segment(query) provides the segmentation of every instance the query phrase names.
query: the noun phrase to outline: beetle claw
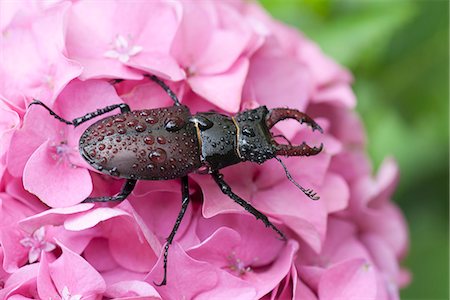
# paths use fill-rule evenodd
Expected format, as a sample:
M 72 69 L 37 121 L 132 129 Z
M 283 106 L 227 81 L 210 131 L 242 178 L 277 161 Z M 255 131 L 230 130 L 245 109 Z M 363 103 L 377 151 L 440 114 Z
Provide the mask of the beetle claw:
M 283 120 L 288 119 L 293 119 L 297 120 L 300 124 L 306 123 L 314 131 L 316 130 L 323 133 L 323 129 L 310 117 L 306 114 L 295 109 L 283 108 L 275 108 L 270 111 L 266 119 L 266 123 L 269 129 L 273 127 L 277 123 Z
M 297 120 L 301 124 L 305 123 L 314 131 L 318 131 L 323 133 L 323 129 L 310 117 L 304 113 L 294 109 L 282 108 L 277 108 L 270 111 L 266 118 L 266 124 L 269 129 L 273 127 L 277 123 L 283 120 L 288 119 L 293 119 Z M 279 144 L 275 140 L 273 141 L 276 151 L 276 155 L 293 156 L 308 156 L 315 155 L 321 152 L 323 148 L 323 143 L 318 147 L 312 147 L 308 145 L 304 142 L 299 146 L 295 146 L 289 143 L 289 145 Z

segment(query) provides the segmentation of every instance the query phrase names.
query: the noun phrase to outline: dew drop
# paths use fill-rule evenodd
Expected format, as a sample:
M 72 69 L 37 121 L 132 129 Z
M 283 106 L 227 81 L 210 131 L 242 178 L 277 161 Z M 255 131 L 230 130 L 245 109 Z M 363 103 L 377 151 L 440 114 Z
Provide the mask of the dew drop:
M 160 137 L 157 137 L 157 142 L 160 144 L 165 144 L 166 143 L 166 139 L 162 136 L 158 136 Z
M 91 157 L 95 157 L 96 153 L 95 149 L 93 149 L 89 152 L 89 156 Z
M 146 136 L 144 139 L 144 143 L 148 145 L 150 145 L 154 144 L 154 140 L 153 136 Z
M 166 161 L 167 156 L 166 151 L 160 148 L 157 148 L 149 153 L 149 157 L 153 163 L 162 163 Z
M 107 158 L 106 157 L 102 157 L 100 160 L 101 163 L 103 164 L 107 163 Z
M 171 117 L 165 120 L 165 129 L 170 132 L 175 132 L 181 129 L 185 126 L 185 122 L 182 118 L 178 117 L 174 116 L 176 117 Z
M 106 131 L 106 135 L 109 136 L 114 134 L 114 130 L 113 129 L 109 129 Z
M 117 117 L 112 121 L 115 123 L 121 123 L 125 121 L 126 119 L 125 117 L 121 116 Z
M 143 125 L 140 124 L 136 126 L 135 129 L 137 132 L 141 132 L 145 131 L 146 127 L 147 126 Z
M 120 176 L 120 172 L 118 171 L 117 167 L 115 167 L 110 170 L 109 171 L 110 175 L 113 176 Z
M 121 137 L 119 136 L 118 135 L 115 139 L 116 142 L 121 142 Z
M 146 118 L 145 121 L 150 124 L 154 124 L 158 122 L 158 118 L 154 116 L 155 117 L 150 116 Z
M 105 149 L 106 148 L 105 144 L 99 144 L 98 147 L 99 150 L 101 151 Z
M 128 123 L 127 121 L 127 126 L 132 127 L 136 126 L 138 123 L 139 122 L 135 119 L 130 121 Z
M 118 131 L 119 134 L 125 134 L 126 133 L 126 129 L 124 128 L 119 128 Z

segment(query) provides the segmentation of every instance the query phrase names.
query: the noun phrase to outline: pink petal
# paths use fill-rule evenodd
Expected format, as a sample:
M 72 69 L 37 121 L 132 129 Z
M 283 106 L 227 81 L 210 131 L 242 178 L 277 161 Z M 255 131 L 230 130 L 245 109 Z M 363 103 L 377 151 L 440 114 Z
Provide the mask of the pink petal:
M 194 258 L 205 260 L 222 268 L 230 265 L 230 255 L 240 260 L 245 265 L 249 265 L 259 267 L 272 263 L 278 256 L 285 244 L 272 229 L 265 227 L 260 220 L 249 214 L 222 214 L 210 219 L 200 219 L 196 230 L 200 238 L 205 240 L 200 244 L 189 249 L 188 254 Z M 272 247 L 266 247 L 269 243 Z M 217 258 L 219 254 L 221 259 Z
M 192 177 L 200 186 L 203 194 L 204 200 L 202 211 L 204 217 L 209 218 L 220 213 L 235 212 L 243 212 L 243 208 L 237 204 L 220 190 L 219 186 L 215 182 L 210 176 L 200 175 L 193 175 Z M 257 188 L 253 182 L 252 178 L 255 171 L 251 163 L 242 163 L 238 165 L 232 166 L 221 171 L 224 176 L 224 180 L 230 185 L 234 193 L 247 201 L 251 202 L 252 194 Z
M 29 249 L 22 246 L 20 242 L 24 237 L 24 233 L 20 231 L 17 227 L 14 226 L 2 227 L 1 239 L 1 243 L 3 250 L 4 255 L 3 262 L 3 267 L 7 272 L 11 273 L 17 271 L 18 268 L 22 266 L 27 262 L 28 258 Z
M 49 258 L 44 254 L 41 259 L 39 266 L 39 273 L 37 279 L 37 288 L 39 295 L 41 299 L 56 299 L 61 298 L 55 286 L 51 276 L 49 262 L 50 264 Z
M 209 18 L 205 9 L 209 4 L 200 3 L 196 5 L 188 2 L 182 2 L 182 14 L 179 26 L 172 42 L 171 53 L 177 60 L 181 66 L 185 68 L 191 66 L 195 66 L 196 61 L 199 60 L 207 48 L 212 38 L 214 31 L 214 29 L 211 18 Z
M 3 47 L 2 67 L 0 69 L 0 74 L 5 78 L 1 83 L 0 89 L 3 95 L 11 99 L 17 99 L 23 96 L 32 97 L 38 97 L 51 103 L 66 84 L 81 73 L 81 66 L 74 62 L 68 60 L 64 56 L 64 38 L 65 40 L 64 24 L 69 7 L 69 3 L 65 3 L 46 10 L 46 13 L 35 14 L 30 18 L 32 22 L 13 26 L 8 30 L 8 34 L 5 35 L 4 40 L 8 47 Z
M 88 211 L 86 213 L 73 216 L 65 222 L 65 228 L 69 230 L 75 231 L 79 231 L 94 227 L 101 222 L 107 220 L 117 217 L 124 216 L 130 216 L 125 212 L 118 209 L 106 207 L 101 207 Z
M 76 204 L 88 197 L 92 190 L 92 182 L 88 170 L 80 168 L 74 168 L 63 164 L 59 164 L 51 155 L 49 141 L 42 144 L 33 154 L 28 161 L 24 170 L 24 185 L 25 189 L 39 197 L 46 204 L 53 207 L 64 207 Z M 41 176 L 44 172 L 45 176 Z
M 83 253 L 83 257 L 98 271 L 102 273 L 106 271 L 112 270 L 119 266 L 111 254 L 107 239 L 103 237 L 98 237 L 100 238 L 95 238 L 90 241 Z
M 168 258 L 168 266 L 167 281 L 169 285 L 158 287 L 156 289 L 163 299 L 176 299 L 183 298 L 190 299 L 202 293 L 209 291 L 219 283 L 219 275 L 217 270 L 208 263 L 195 260 L 189 257 L 182 249 L 177 242 L 176 242 L 171 245 Z M 161 282 L 163 275 L 163 257 L 161 254 L 159 259 L 145 280 L 150 283 L 156 282 L 157 283 Z
M 58 291 L 62 291 L 65 286 L 67 286 L 72 295 L 80 294 L 81 295 L 100 294 L 104 292 L 106 288 L 105 283 L 101 275 L 81 257 L 64 246 L 60 244 L 62 251 L 62 255 L 55 261 L 49 264 L 49 271 L 56 288 Z M 76 265 L 76 269 L 72 267 Z
M 143 53 L 131 58 L 127 65 L 146 72 L 147 73 L 151 73 L 164 78 L 167 78 L 173 81 L 177 81 L 181 80 L 185 78 L 185 73 L 179 66 L 175 59 L 169 55 L 164 53 L 152 52 L 143 52 Z
M 57 208 L 49 209 L 40 213 L 21 220 L 19 223 L 21 228 L 22 228 L 26 231 L 31 232 L 40 227 L 44 225 L 59 225 L 63 224 L 65 220 L 69 218 L 71 215 L 87 211 L 95 205 L 92 203 L 83 203 L 77 205 L 61 208 Z
M 116 299 L 144 299 L 153 300 L 162 299 L 154 287 L 149 284 L 145 282 L 139 281 L 133 281 L 124 281 L 108 286 L 104 296 Z
M 241 58 L 226 72 L 224 73 L 213 75 L 196 75 L 187 79 L 193 91 L 207 100 L 224 110 L 230 112 L 237 112 L 239 109 L 241 100 L 241 96 L 245 78 L 247 74 L 249 63 L 247 59 Z
M 356 99 L 355 95 L 349 85 L 345 83 L 340 83 L 335 85 L 327 86 L 321 88 L 317 91 L 313 97 L 312 101 L 316 103 L 328 103 L 342 105 L 348 108 L 354 108 L 356 105 Z
M 46 110 L 36 106 L 33 106 L 28 109 L 25 115 L 22 128 L 14 132 L 14 133 L 11 139 L 11 143 L 7 159 L 8 170 L 14 177 L 22 177 L 25 166 L 28 160 L 35 150 L 45 142 L 49 137 L 58 136 L 58 131 L 61 127 L 60 122 L 50 116 Z
M 34 299 L 37 295 L 35 294 L 36 288 L 36 277 L 38 276 L 38 272 L 39 264 L 29 264 L 31 265 L 26 265 L 14 272 L 6 279 L 4 283 L 4 287 L 0 291 L 0 299 L 13 299 L 15 298 L 20 299 L 20 295 L 26 295 L 31 297 L 29 298 L 22 297 L 25 299 Z
M 294 58 L 285 55 L 274 41 L 269 40 L 262 48 L 258 50 L 252 58 L 247 80 L 246 79 L 244 99 L 253 99 L 257 101 L 262 105 L 266 105 L 270 108 L 279 107 L 290 107 L 304 111 L 308 103 L 311 93 L 311 76 L 308 70 L 304 65 Z
M 348 204 L 350 193 L 347 183 L 341 176 L 334 174 L 330 172 L 325 178 L 323 185 L 320 191 L 320 200 L 326 202 L 327 208 L 329 213 L 337 212 L 346 208 Z
M 134 197 L 130 200 L 133 207 L 139 215 L 145 227 L 149 228 L 151 232 L 162 240 L 165 240 L 169 235 L 174 225 L 181 207 L 181 189 L 179 186 L 176 192 L 151 192 L 141 197 Z M 190 221 L 192 217 L 192 207 L 190 204 L 185 213 L 185 215 L 176 235 L 175 240 L 179 240 L 183 236 L 190 225 Z M 159 248 L 154 247 L 155 251 L 159 252 Z
M 338 265 L 327 271 L 321 278 L 318 290 L 319 298 L 324 300 L 331 299 L 353 299 L 357 300 L 362 299 L 375 299 L 377 291 L 376 278 L 376 274 L 373 266 L 369 265 L 364 259 L 355 259 Z
M 313 201 L 306 196 L 295 186 L 290 181 L 286 181 L 269 190 L 265 190 L 258 192 L 255 196 L 255 203 L 256 207 L 267 213 L 279 219 L 289 227 L 304 240 L 314 249 L 319 253 L 325 236 L 327 217 L 327 208 L 325 203 L 321 201 Z M 307 182 L 305 186 L 311 187 Z M 321 190 L 316 190 L 319 194 Z

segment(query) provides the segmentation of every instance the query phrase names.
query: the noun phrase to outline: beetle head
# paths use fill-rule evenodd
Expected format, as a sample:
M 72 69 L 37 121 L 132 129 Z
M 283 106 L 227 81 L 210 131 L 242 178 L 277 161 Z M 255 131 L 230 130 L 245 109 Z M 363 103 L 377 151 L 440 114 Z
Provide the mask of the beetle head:
M 288 140 L 288 144 L 279 144 L 275 139 L 270 130 L 276 123 L 286 119 L 294 119 L 301 123 L 305 123 L 311 127 L 313 131 L 316 130 L 323 132 L 322 128 L 311 118 L 298 110 L 285 108 L 277 108 L 269 111 L 264 105 L 255 109 L 242 112 L 236 115 L 235 120 L 239 128 L 238 143 L 239 154 L 243 160 L 247 160 L 260 163 L 277 156 L 309 156 L 318 154 L 323 148 L 322 144 L 318 147 L 311 147 L 304 142 L 300 145 L 292 145 Z

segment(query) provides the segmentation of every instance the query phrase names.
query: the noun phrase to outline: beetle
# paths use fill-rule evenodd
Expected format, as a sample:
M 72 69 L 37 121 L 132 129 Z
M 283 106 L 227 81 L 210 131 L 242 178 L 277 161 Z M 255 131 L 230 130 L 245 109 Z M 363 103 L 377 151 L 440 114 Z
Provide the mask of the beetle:
M 81 155 L 93 168 L 107 175 L 127 179 L 121 190 L 116 196 L 88 198 L 82 202 L 99 202 L 122 201 L 132 192 L 138 180 L 165 180 L 181 178 L 182 205 L 173 228 L 165 243 L 164 252 L 164 277 L 158 286 L 166 285 L 168 252 L 189 203 L 189 185 L 188 174 L 193 172 L 210 174 L 221 190 L 225 194 L 276 232 L 283 240 L 287 240 L 282 231 L 269 221 L 268 217 L 232 191 L 219 170 L 228 166 L 248 161 L 260 164 L 270 159 L 274 158 L 281 163 L 288 179 L 296 185 L 305 195 L 314 200 L 320 199 L 313 190 L 303 188 L 293 179 L 283 162 L 276 156 L 304 156 L 317 155 L 323 148 L 323 143 L 318 147 L 311 147 L 304 142 L 300 145 L 294 147 L 284 136 L 279 135 L 287 140 L 288 144 L 279 144 L 269 130 L 276 124 L 285 119 L 293 119 L 323 133 L 322 128 L 306 114 L 295 109 L 283 108 L 275 108 L 270 110 L 265 106 L 240 112 L 233 116 L 228 116 L 214 112 L 202 112 L 192 115 L 188 107 L 180 103 L 176 95 L 161 79 L 154 75 L 146 74 L 145 76 L 159 85 L 170 97 L 174 102 L 174 106 L 132 111 L 126 103 L 111 105 L 86 114 L 71 121 L 63 119 L 41 101 L 34 98 L 30 105 L 41 105 L 53 116 L 60 121 L 74 127 L 119 108 L 121 113 L 100 119 L 85 130 L 79 141 L 79 150 Z M 114 82 L 123 81 L 119 79 Z

